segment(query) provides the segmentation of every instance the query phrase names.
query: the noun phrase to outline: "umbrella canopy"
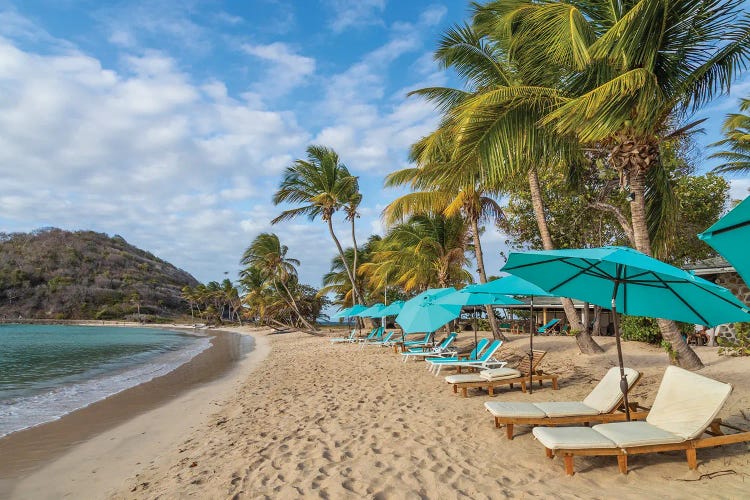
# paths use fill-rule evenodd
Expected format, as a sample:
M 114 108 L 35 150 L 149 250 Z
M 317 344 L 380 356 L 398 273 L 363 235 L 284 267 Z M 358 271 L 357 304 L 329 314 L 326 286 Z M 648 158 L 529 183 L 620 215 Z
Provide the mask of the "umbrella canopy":
M 680 269 L 650 257 L 631 248 L 613 246 L 587 249 L 537 251 L 511 254 L 503 270 L 525 278 L 557 296 L 573 298 L 610 308 L 614 284 L 619 283 L 620 290 L 616 297 L 616 306 L 618 311 L 625 314 L 667 319 L 710 326 L 732 322 L 750 322 L 747 306 L 742 303 L 727 289 Z
M 426 332 L 433 332 L 460 315 L 462 305 L 450 304 L 438 304 L 434 301 L 443 296 L 455 292 L 455 288 L 446 288 L 442 289 L 430 289 L 405 302 L 401 311 L 395 319 L 405 333 Z
M 521 305 L 523 303 L 506 295 L 491 293 L 478 292 L 470 285 L 463 289 L 452 293 L 441 296 L 434 300 L 434 304 L 441 304 L 467 306 L 502 305 Z
M 708 325 L 725 323 L 750 321 L 747 308 L 726 289 L 630 248 L 613 246 L 588 249 L 534 251 L 523 253 L 511 253 L 503 270 L 523 278 L 556 295 L 579 299 L 612 309 L 621 379 L 621 386 L 628 420 L 629 414 L 627 395 L 628 384 L 625 378 L 619 329 L 617 325 L 617 311 L 626 314 L 655 317 Z
M 377 303 L 353 315 L 355 316 L 362 317 L 377 317 L 381 316 L 380 312 L 385 306 L 381 303 Z
M 380 311 L 380 315 L 384 317 L 387 316 L 393 316 L 398 315 L 401 311 L 405 302 L 400 300 L 392 303 L 385 307 Z
M 746 283 L 750 284 L 750 261 L 747 250 L 750 245 L 750 197 L 748 197 L 713 225 L 698 236 L 717 251 L 721 255 L 730 262 Z
M 474 292 L 500 294 L 516 296 L 555 296 L 534 284 L 517 276 L 512 275 L 488 282 L 484 284 L 471 285 L 464 289 Z
M 331 319 L 336 319 L 355 316 L 357 313 L 366 309 L 367 307 L 357 304 L 349 308 L 346 308 L 340 311 L 331 317 Z

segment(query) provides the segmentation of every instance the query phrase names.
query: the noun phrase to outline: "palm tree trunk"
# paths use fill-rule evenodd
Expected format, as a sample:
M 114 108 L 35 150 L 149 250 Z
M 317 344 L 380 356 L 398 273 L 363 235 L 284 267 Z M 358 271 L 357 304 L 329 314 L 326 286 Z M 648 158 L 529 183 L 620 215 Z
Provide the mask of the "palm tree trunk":
M 352 276 L 356 282 L 357 275 L 358 255 L 358 250 L 356 237 L 355 230 L 355 218 L 356 217 L 352 216 L 351 221 L 351 234 L 353 245 L 353 253 Z M 357 294 L 359 294 L 359 290 L 357 290 Z
M 486 272 L 483 257 L 483 253 L 479 233 L 478 220 L 473 216 L 470 221 L 473 235 L 475 252 L 480 282 L 485 284 L 487 281 Z M 493 336 L 493 338 L 498 339 L 507 340 L 503 334 L 499 330 L 492 306 L 488 305 L 486 307 L 486 311 Z
M 535 168 L 531 168 L 528 173 L 528 180 L 531 193 L 532 204 L 537 223 L 542 241 L 543 248 L 546 250 L 553 250 L 554 246 L 546 220 L 541 189 L 539 182 L 538 174 Z M 561 298 L 561 302 L 572 331 L 576 331 L 576 341 L 581 352 L 585 354 L 592 354 L 604 352 L 603 350 L 594 340 L 587 330 L 582 325 L 571 299 L 565 298 Z
M 632 224 L 636 245 L 636 249 L 650 256 L 651 248 L 646 216 L 645 191 L 645 170 L 639 168 L 636 174 L 630 178 L 630 189 L 635 198 L 630 202 Z M 705 366 L 695 352 L 687 343 L 681 334 L 675 322 L 670 320 L 658 319 L 658 323 L 663 337 L 671 346 L 677 357 L 677 364 L 685 369 L 697 370 Z
M 362 299 L 360 295 L 356 285 L 356 281 L 348 264 L 345 257 L 344 251 L 339 241 L 334 232 L 332 223 L 332 219 L 329 217 L 326 222 L 328 226 L 329 232 L 336 245 L 342 260 L 344 266 L 351 283 L 354 297 L 354 300 L 359 304 L 363 304 Z
M 310 330 L 314 331 L 317 329 L 313 326 L 310 323 L 303 317 L 298 308 L 296 301 L 291 293 L 288 288 L 282 280 L 281 284 L 288 296 L 291 302 L 287 302 L 292 308 L 301 322 Z M 274 278 L 274 284 L 277 284 Z M 278 291 L 278 285 L 277 288 Z

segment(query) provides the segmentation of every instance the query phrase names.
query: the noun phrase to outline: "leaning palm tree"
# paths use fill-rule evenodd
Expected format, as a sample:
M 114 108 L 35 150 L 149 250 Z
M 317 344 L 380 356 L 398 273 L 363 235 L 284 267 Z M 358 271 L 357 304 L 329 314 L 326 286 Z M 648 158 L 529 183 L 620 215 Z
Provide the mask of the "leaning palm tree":
M 539 176 L 539 169 L 549 169 L 561 176 L 583 159 L 578 143 L 568 136 L 548 133 L 536 123 L 553 101 L 545 102 L 543 98 L 527 106 L 523 100 L 507 98 L 527 87 L 526 75 L 509 61 L 506 48 L 497 41 L 482 35 L 470 26 L 457 26 L 447 31 L 441 41 L 435 57 L 444 67 L 454 69 L 466 82 L 468 90 L 437 87 L 427 88 L 412 92 L 434 102 L 447 113 L 441 127 L 451 131 L 456 145 L 456 158 L 480 169 L 484 184 L 504 184 L 525 176 L 531 195 L 533 208 L 544 249 L 555 248 L 547 223 Z M 603 351 L 583 326 L 571 300 L 564 298 L 561 301 L 571 328 L 577 332 L 576 339 L 580 350 L 585 353 L 595 353 Z M 432 140 L 425 144 L 425 151 L 439 147 L 440 141 Z
M 487 278 L 480 236 L 480 223 L 497 223 L 502 216 L 502 209 L 490 195 L 498 195 L 501 191 L 482 181 L 479 169 L 464 162 L 453 162 L 454 150 L 450 136 L 441 128 L 433 133 L 444 135 L 445 148 L 424 148 L 427 137 L 413 146 L 410 157 L 419 167 L 399 170 L 388 175 L 385 180 L 386 187 L 409 185 L 414 191 L 398 198 L 389 204 L 383 212 L 386 223 L 390 225 L 404 220 L 408 216 L 423 213 L 441 213 L 448 217 L 460 214 L 464 216 L 469 224 L 480 282 L 486 284 Z M 487 305 L 486 310 L 494 338 L 504 338 L 497 325 L 492 307 Z
M 750 110 L 750 98 L 745 98 L 740 100 L 739 113 L 734 113 L 727 115 L 723 127 L 723 131 L 726 137 L 722 140 L 712 144 L 713 147 L 724 147 L 729 148 L 711 155 L 710 158 L 719 158 L 725 162 L 718 166 L 713 171 L 727 173 L 750 173 L 750 115 L 743 113 Z
M 318 293 L 319 297 L 333 292 L 336 297 L 336 302 L 343 307 L 348 307 L 355 304 L 352 287 L 345 270 L 343 260 L 337 255 L 331 260 L 330 269 L 323 277 L 323 286 Z M 379 235 L 372 235 L 357 251 L 350 247 L 345 249 L 344 256 L 352 264 L 357 256 L 362 264 L 370 262 L 373 251 L 381 239 Z M 363 296 L 366 303 L 383 302 L 383 297 L 368 288 L 366 280 L 362 273 L 358 272 L 356 276 L 357 286 Z
M 243 265 L 256 268 L 264 280 L 271 283 L 298 318 L 309 330 L 317 330 L 314 326 L 309 323 L 300 312 L 297 302 L 287 285 L 297 278 L 297 267 L 301 263 L 296 259 L 287 257 L 288 247 L 281 244 L 277 235 L 272 233 L 262 233 L 256 237 L 243 254 L 241 261 Z
M 540 122 L 561 135 L 573 134 L 584 144 L 608 148 L 610 165 L 620 173 L 622 186 L 630 192 L 631 221 L 637 250 L 652 255 L 652 245 L 648 224 L 646 196 L 649 172 L 659 163 L 662 144 L 693 128 L 697 123 L 688 123 L 674 130 L 673 123 L 685 123 L 690 114 L 718 95 L 728 91 L 736 73 L 750 64 L 750 15 L 743 10 L 741 0 L 628 0 L 614 4 L 604 0 L 573 0 L 566 2 L 497 1 L 478 8 L 475 20 L 510 47 L 509 56 L 530 70 L 542 74 L 552 68 L 562 75 L 563 86 L 518 91 L 513 96 L 530 102 L 557 101 Z M 659 320 L 662 335 L 672 345 L 682 366 L 695 369 L 704 365 L 685 341 L 673 321 Z
M 448 217 L 441 213 L 414 215 L 404 222 L 391 227 L 383 239 L 376 247 L 370 262 L 362 265 L 360 271 L 366 276 L 371 287 L 376 290 L 382 290 L 389 282 L 393 282 L 407 292 L 424 290 L 431 287 L 444 287 L 464 284 L 471 281 L 471 274 L 464 268 L 469 262 L 466 256 L 468 248 L 468 226 L 465 219 L 460 215 Z
M 347 261 L 343 257 L 344 252 L 341 244 L 333 229 L 333 214 L 343 207 L 347 207 L 347 218 L 351 221 L 353 239 L 354 237 L 354 221 L 357 215 L 356 211 L 360 201 L 357 178 L 351 175 L 345 165 L 340 163 L 339 156 L 333 149 L 321 146 L 312 145 L 307 148 L 307 158 L 295 160 L 293 164 L 286 169 L 284 177 L 273 199 L 274 204 L 285 202 L 302 204 L 295 208 L 283 211 L 280 215 L 272 220 L 272 224 L 306 215 L 311 221 L 320 216 L 325 223 L 343 261 L 353 289 L 355 301 L 362 304 L 362 299 L 355 282 L 355 274 Z M 356 249 L 356 239 L 354 245 Z

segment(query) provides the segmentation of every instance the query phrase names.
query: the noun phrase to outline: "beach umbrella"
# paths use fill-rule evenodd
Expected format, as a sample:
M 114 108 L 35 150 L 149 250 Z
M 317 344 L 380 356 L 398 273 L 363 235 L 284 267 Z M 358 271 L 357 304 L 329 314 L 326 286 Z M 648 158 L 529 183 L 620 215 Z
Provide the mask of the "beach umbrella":
M 452 288 L 430 289 L 405 302 L 401 311 L 395 319 L 405 333 L 425 332 L 430 333 L 435 331 L 460 315 L 461 305 L 445 304 L 436 304 L 435 300 L 456 290 Z
M 627 397 L 628 385 L 625 376 L 617 313 L 675 320 L 712 326 L 724 323 L 750 321 L 747 307 L 731 294 L 729 290 L 630 248 L 612 246 L 599 248 L 537 251 L 510 254 L 503 271 L 519 276 L 558 296 L 574 298 L 612 309 L 621 379 L 621 386 L 628 420 L 630 416 Z
M 385 306 L 381 303 L 377 303 L 373 305 L 362 310 L 354 315 L 360 317 L 369 317 L 371 318 L 380 316 L 380 312 Z
M 535 331 L 534 314 L 534 296 L 545 296 L 550 297 L 554 295 L 546 291 L 534 284 L 517 276 L 510 275 L 505 277 L 494 280 L 484 284 L 471 285 L 470 288 L 475 291 L 489 293 L 494 293 L 515 296 L 525 296 L 530 298 L 530 307 L 529 326 L 530 330 L 529 341 L 529 367 L 533 367 L 533 340 Z M 529 380 L 529 393 L 533 395 L 533 374 L 530 369 Z
M 712 247 L 730 263 L 740 275 L 746 283 L 750 285 L 750 258 L 748 258 L 748 248 L 750 248 L 750 197 L 747 198 L 709 228 L 697 236 Z
M 331 315 L 331 319 L 338 319 L 348 317 L 348 314 L 351 308 L 344 308 L 332 316 Z
M 391 303 L 383 308 L 380 312 L 381 316 L 385 317 L 388 316 L 394 316 L 398 315 L 401 311 L 405 302 L 400 300 Z
M 523 303 L 506 295 L 490 293 L 476 292 L 472 285 L 462 289 L 435 299 L 435 304 L 459 305 L 462 307 L 471 307 L 491 305 L 520 305 Z M 476 322 L 474 322 L 473 326 L 475 341 L 475 346 L 478 344 Z

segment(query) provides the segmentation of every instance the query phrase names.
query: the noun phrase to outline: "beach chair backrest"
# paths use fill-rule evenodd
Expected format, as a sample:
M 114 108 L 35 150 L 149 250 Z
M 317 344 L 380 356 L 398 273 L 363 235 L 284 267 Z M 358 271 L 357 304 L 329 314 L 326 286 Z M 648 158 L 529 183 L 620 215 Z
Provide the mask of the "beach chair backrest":
M 620 387 L 620 376 L 619 367 L 612 367 L 584 400 L 583 403 L 588 406 L 596 409 L 601 413 L 610 413 L 615 409 L 622 399 L 622 393 Z M 640 378 L 640 373 L 633 369 L 625 367 L 624 370 L 629 388 Z
M 533 350 L 533 366 L 530 367 L 528 355 L 524 355 L 520 361 L 517 366 L 517 370 L 521 372 L 524 375 L 528 375 L 532 370 L 536 370 L 536 368 L 548 352 L 540 350 Z
M 457 334 L 453 331 L 443 342 L 440 347 L 442 351 L 443 350 L 447 349 L 453 341 L 457 338 Z
M 483 350 L 487 345 L 489 342 L 489 340 L 484 338 L 480 339 L 475 347 L 470 353 L 469 355 L 469 359 L 474 360 L 476 360 L 478 356 Z
M 479 360 L 483 362 L 488 360 L 499 349 L 502 344 L 502 340 L 493 340 L 492 342 L 482 354 Z
M 546 332 L 546 330 L 550 329 L 560 321 L 560 319 L 556 318 L 551 320 L 547 323 L 538 329 L 538 332 Z
M 662 429 L 682 437 L 686 440 L 698 438 L 711 423 L 722 408 L 732 390 L 731 384 L 723 383 L 675 366 L 669 366 L 666 370 L 652 407 L 647 418 L 647 422 Z
M 382 342 L 384 343 L 389 342 L 391 338 L 395 335 L 396 332 L 394 331 L 390 331 L 392 332 L 388 332 L 386 336 L 383 338 Z
M 369 334 L 367 335 L 366 340 L 370 340 L 374 338 L 377 334 L 379 330 L 379 328 L 373 328 Z

